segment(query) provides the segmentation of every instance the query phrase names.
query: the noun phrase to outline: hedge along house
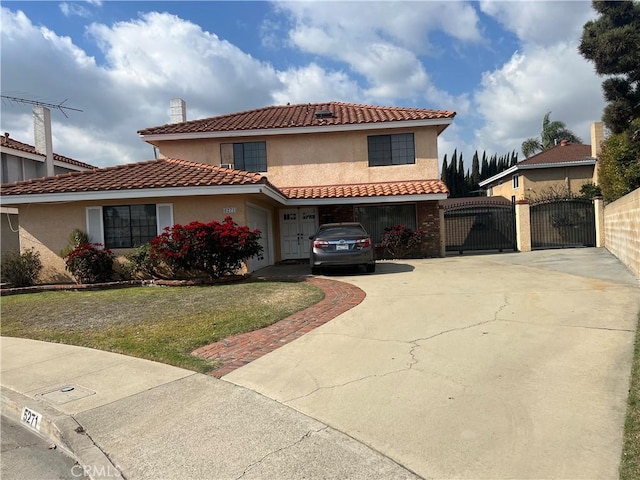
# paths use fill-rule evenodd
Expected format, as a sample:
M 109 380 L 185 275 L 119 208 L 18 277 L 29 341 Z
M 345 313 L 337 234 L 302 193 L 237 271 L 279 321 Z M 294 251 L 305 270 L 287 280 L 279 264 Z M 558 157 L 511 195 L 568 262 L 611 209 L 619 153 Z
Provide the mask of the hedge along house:
M 367 106 L 332 102 L 325 104 L 276 106 L 189 122 L 183 121 L 139 131 L 140 136 L 159 150 L 160 158 L 156 160 L 38 179 L 2 186 L 2 203 L 19 209 L 21 216 L 20 234 L 22 249 L 32 247 L 41 252 L 46 268 L 44 281 L 71 280 L 58 253 L 67 245 L 69 232 L 76 227 L 87 232 L 92 241 L 102 243 L 119 255 L 148 241 L 170 224 L 219 220 L 229 215 L 238 223 L 261 229 L 264 257 L 250 260 L 248 267 L 252 271 L 280 261 L 308 258 L 310 236 L 321 222 L 361 221 L 378 242 L 385 228 L 397 224 L 426 228 L 428 236 L 422 248 L 423 256 L 440 256 L 444 254 L 438 201 L 447 197 L 447 188 L 438 178 L 437 136 L 453 121 L 455 113 L 435 110 Z M 184 120 L 184 103 L 178 105 L 178 120 Z

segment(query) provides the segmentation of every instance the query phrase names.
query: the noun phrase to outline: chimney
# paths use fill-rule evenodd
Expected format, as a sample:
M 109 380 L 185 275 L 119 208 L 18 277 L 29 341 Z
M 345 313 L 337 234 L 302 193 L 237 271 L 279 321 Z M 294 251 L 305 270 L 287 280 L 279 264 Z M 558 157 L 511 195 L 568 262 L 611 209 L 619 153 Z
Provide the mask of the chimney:
M 35 105 L 33 108 L 35 147 L 36 152 L 45 156 L 46 176 L 54 176 L 55 174 L 53 159 L 52 137 L 51 128 L 51 116 L 50 109 L 40 105 Z
M 186 104 L 184 100 L 179 98 L 175 98 L 170 100 L 170 116 L 171 120 L 170 123 L 180 123 L 186 121 Z
M 596 158 L 601 154 L 601 146 L 603 141 L 604 133 L 603 122 L 595 122 L 591 124 L 590 134 L 591 138 L 591 157 Z

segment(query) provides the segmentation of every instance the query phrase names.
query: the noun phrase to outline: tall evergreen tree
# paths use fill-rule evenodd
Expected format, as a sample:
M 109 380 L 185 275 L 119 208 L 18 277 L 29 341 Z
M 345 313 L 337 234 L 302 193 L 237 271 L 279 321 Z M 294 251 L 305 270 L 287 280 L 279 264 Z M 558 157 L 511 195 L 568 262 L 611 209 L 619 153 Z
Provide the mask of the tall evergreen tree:
M 595 1 L 591 4 L 600 17 L 585 24 L 579 50 L 584 57 L 595 64 L 596 71 L 599 75 L 607 77 L 602 84 L 606 105 L 602 119 L 605 125 L 613 134 L 603 142 L 599 166 L 599 181 L 604 199 L 608 201 L 612 201 L 640 187 L 640 2 L 625 0 L 623 1 Z
M 462 197 L 466 196 L 466 190 L 464 165 L 462 152 L 461 152 L 458 163 L 457 175 L 458 193 L 458 197 Z
M 454 149 L 454 152 L 450 162 L 448 172 L 449 188 L 451 197 L 457 197 L 458 192 L 457 179 L 457 149 Z
M 440 178 L 444 183 L 448 185 L 447 178 L 447 154 L 444 155 L 441 171 Z
M 481 181 L 485 180 L 490 177 L 489 172 L 489 166 L 487 158 L 486 151 L 484 151 L 483 154 L 482 158 L 481 177 Z
M 470 178 L 470 190 L 474 190 L 478 188 L 478 185 L 480 181 L 480 168 L 478 154 L 477 150 L 476 150 L 473 157 L 472 162 L 472 166 Z

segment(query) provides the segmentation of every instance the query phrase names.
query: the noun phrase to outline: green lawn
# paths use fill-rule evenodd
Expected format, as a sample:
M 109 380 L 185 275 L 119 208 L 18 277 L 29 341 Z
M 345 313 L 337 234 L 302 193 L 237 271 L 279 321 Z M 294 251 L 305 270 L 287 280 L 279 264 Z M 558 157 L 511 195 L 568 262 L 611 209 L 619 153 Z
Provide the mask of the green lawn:
M 1 335 L 84 346 L 153 360 L 205 373 L 215 368 L 217 364 L 189 355 L 194 349 L 236 334 L 261 328 L 272 324 L 321 300 L 324 292 L 306 283 L 278 282 L 245 282 L 245 283 L 190 287 L 140 287 L 93 291 L 65 291 L 36 293 L 1 297 Z
M 624 443 L 620 471 L 620 480 L 635 480 L 640 479 L 640 324 L 636 334 L 634 357 L 631 374 L 631 378 L 625 427 Z

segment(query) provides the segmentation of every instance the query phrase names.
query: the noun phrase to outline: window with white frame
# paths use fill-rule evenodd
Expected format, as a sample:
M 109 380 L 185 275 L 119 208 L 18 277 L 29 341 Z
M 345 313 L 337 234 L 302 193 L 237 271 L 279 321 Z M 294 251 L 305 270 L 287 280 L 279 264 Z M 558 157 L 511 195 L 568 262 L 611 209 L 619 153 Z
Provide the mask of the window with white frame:
M 172 204 L 139 204 L 135 205 L 116 205 L 87 208 L 87 232 L 91 242 L 103 244 L 107 248 L 134 248 L 147 243 L 163 231 L 165 227 L 173 225 L 173 215 Z
M 519 175 L 516 174 L 512 176 L 512 184 L 514 189 L 520 188 L 519 187 Z
M 408 164 L 415 164 L 415 158 L 414 133 L 407 133 L 405 134 L 379 135 L 368 136 L 368 156 L 369 166 L 382 166 Z

